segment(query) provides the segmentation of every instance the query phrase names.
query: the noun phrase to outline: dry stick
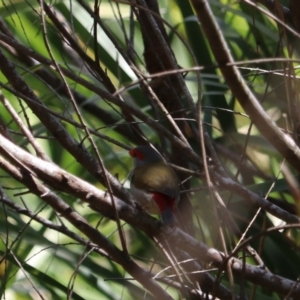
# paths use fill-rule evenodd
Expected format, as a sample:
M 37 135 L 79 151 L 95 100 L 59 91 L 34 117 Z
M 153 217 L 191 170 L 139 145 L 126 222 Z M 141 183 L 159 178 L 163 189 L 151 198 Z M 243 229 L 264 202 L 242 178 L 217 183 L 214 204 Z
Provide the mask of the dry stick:
M 170 123 L 176 133 L 183 143 L 185 143 L 188 148 L 189 146 L 189 144 L 187 140 L 178 126 L 174 120 L 172 116 L 161 101 L 159 99 L 151 87 L 147 82 L 142 76 L 142 74 L 140 74 L 141 81 L 145 86 L 155 101 L 156 104 L 161 110 Z
M 72 296 L 74 288 L 75 282 L 76 282 L 76 278 L 79 272 L 79 269 L 84 260 L 87 258 L 94 249 L 92 248 L 90 248 L 87 252 L 85 248 L 84 251 L 79 258 L 79 259 L 76 265 L 74 268 L 70 278 L 68 281 L 67 290 L 67 300 L 71 299 L 71 300 L 73 299 Z
M 46 300 L 46 298 L 44 298 L 40 291 L 40 288 L 36 287 L 34 283 L 28 273 L 24 268 L 22 264 L 19 260 L 18 258 L 10 248 L 9 251 L 9 252 L 12 256 L 14 260 L 19 267 L 22 271 L 23 274 L 26 278 L 32 287 L 38 295 L 39 295 L 40 299 Z
M 96 18 L 94 18 L 93 30 L 94 32 L 94 49 L 95 63 L 95 67 L 96 69 L 100 69 L 98 72 L 100 71 L 101 72 L 100 60 L 98 50 L 99 52 L 98 46 L 98 42 L 97 38 L 98 32 L 98 28 L 96 20 Z M 100 11 L 99 6 L 98 0 L 95 0 L 94 3 L 94 15 L 97 16 L 98 16 Z
M 112 96 L 116 96 L 122 93 L 136 85 L 137 85 L 144 81 L 148 79 L 152 79 L 167 76 L 174 74 L 180 73 L 195 72 L 198 74 L 200 73 L 198 72 L 205 69 L 205 67 L 199 66 L 183 68 L 182 69 L 170 70 L 159 72 L 151 74 L 144 74 L 140 71 L 134 66 L 131 66 L 131 69 L 135 71 L 138 78 L 130 83 L 123 87 L 120 87 Z M 199 79 L 198 82 L 200 82 Z M 190 109 L 185 109 L 188 110 Z M 191 119 L 186 119 L 189 120 Z
M 192 3 L 212 50 L 222 73 L 229 87 L 234 95 L 260 131 L 267 139 L 287 160 L 294 168 L 300 171 L 300 150 L 293 139 L 289 136 L 283 133 L 271 119 L 261 106 L 255 96 L 247 85 L 239 71 L 235 66 L 230 66 L 227 64 L 232 64 L 234 61 L 231 55 L 228 47 L 220 28 L 217 23 L 209 5 L 207 0 L 191 0 Z
M 21 119 L 9 102 L 3 95 L 1 91 L 0 92 L 0 100 L 3 104 L 14 120 L 17 123 L 21 130 L 27 138 L 30 143 L 34 149 L 38 157 L 39 157 L 46 161 L 50 161 L 49 157 L 46 154 L 40 146 L 35 140 L 34 136 L 32 134 L 28 129 L 23 123 Z
M 5 123 L 0 116 L 0 133 L 4 135 L 4 136 L 10 140 L 12 140 L 12 137 L 10 133 L 9 129 Z
M 274 13 L 275 3 L 274 0 L 253 0 L 256 2 L 260 3 L 266 7 L 273 13 Z M 281 8 L 282 11 L 284 15 L 284 19 L 287 20 L 289 20 L 290 23 L 294 23 L 293 22 L 290 9 L 282 5 Z M 297 8 L 298 6 L 298 0 L 297 2 Z M 277 2 L 276 0 L 275 1 Z

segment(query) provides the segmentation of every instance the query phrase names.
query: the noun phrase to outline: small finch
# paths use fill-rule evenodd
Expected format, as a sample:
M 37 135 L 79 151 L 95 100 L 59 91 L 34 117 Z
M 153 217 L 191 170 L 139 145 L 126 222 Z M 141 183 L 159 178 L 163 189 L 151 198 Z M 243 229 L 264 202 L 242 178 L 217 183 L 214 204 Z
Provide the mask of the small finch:
M 175 224 L 175 220 L 174 211 L 179 200 L 179 181 L 174 171 L 167 163 L 160 153 L 150 146 L 139 146 L 129 151 L 130 156 L 132 156 L 134 165 L 132 173 L 130 189 L 131 193 L 137 202 L 150 214 L 161 214 L 163 223 L 172 226 Z

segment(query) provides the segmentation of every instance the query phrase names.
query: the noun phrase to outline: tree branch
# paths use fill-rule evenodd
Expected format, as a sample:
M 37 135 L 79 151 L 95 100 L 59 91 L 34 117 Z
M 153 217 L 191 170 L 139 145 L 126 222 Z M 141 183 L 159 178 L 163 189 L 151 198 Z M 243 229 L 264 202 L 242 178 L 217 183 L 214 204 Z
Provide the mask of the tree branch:
M 28 187 L 34 193 L 38 195 L 45 201 L 51 201 L 51 205 L 57 211 L 74 224 L 92 240 L 103 248 L 109 253 L 110 245 L 104 240 L 104 247 L 101 243 L 104 237 L 97 232 L 94 228 L 90 228 L 86 221 L 79 216 L 74 211 L 51 192 L 38 183 L 34 176 L 36 175 L 46 183 L 52 187 L 75 196 L 88 203 L 94 209 L 105 215 L 113 216 L 114 212 L 109 195 L 86 182 L 70 174 L 51 163 L 43 161 L 35 157 L 21 149 L 0 135 L 0 153 L 23 170 L 23 174 L 14 167 L 10 170 L 10 166 L 2 159 L 0 166 L 2 168 Z M 150 236 L 156 238 L 164 243 L 166 238 L 171 247 L 177 247 L 180 249 L 184 244 L 184 249 L 191 257 L 211 263 L 218 267 L 223 268 L 226 257 L 219 251 L 200 242 L 178 229 L 164 228 L 162 231 L 161 223 L 154 219 L 145 212 L 133 206 L 130 206 L 118 198 L 115 198 L 116 208 L 121 219 L 145 232 Z M 300 297 L 300 289 L 295 282 L 273 274 L 260 268 L 247 264 L 243 266 L 243 262 L 235 258 L 230 258 L 228 263 L 235 275 L 242 276 L 249 281 L 278 292 L 282 294 L 285 294 L 292 290 L 291 296 Z M 122 255 L 113 246 L 112 250 L 116 251 L 113 257 L 115 261 L 119 263 L 131 274 L 137 275 L 137 266 L 121 259 Z M 142 278 L 144 280 L 148 279 L 145 273 Z
M 237 67 L 233 65 L 234 61 L 230 53 L 228 46 L 220 28 L 217 23 L 209 5 L 207 0 L 190 0 L 197 14 L 199 20 L 211 47 L 213 53 L 223 75 L 234 96 L 235 96 L 258 129 L 266 138 L 296 170 L 300 171 L 300 150 L 293 139 L 288 135 L 282 132 L 266 113 L 244 80 Z

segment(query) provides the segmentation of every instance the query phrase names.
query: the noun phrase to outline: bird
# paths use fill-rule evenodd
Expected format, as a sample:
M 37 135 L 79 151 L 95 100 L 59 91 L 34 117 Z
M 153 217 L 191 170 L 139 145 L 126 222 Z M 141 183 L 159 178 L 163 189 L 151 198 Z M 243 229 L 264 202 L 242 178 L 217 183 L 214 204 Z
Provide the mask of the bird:
M 177 205 L 179 201 L 179 180 L 176 174 L 163 157 L 158 151 L 150 146 L 138 146 L 129 151 L 129 155 L 133 158 L 133 169 L 131 175 L 130 191 L 136 202 L 140 204 L 149 214 L 160 214 L 163 222 L 165 224 L 173 227 L 176 223 L 176 218 L 174 214 Z

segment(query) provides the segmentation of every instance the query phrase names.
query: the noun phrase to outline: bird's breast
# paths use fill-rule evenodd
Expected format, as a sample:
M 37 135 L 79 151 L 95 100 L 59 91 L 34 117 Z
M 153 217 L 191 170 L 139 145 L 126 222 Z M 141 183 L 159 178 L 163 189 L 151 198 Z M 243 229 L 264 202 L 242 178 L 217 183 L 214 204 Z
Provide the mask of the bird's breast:
M 163 163 L 155 163 L 157 164 L 147 165 L 143 167 L 137 168 L 134 171 L 134 175 L 132 178 L 132 183 L 138 188 L 142 190 L 157 192 L 164 194 L 171 198 L 178 197 L 179 193 L 179 182 L 177 177 L 174 171 L 170 167 Z

